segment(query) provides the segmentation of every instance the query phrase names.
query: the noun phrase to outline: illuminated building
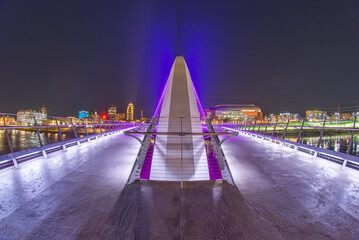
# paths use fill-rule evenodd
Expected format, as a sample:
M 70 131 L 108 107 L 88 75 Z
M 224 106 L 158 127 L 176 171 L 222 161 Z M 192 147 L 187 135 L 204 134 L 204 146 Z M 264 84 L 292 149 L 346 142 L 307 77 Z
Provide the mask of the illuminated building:
M 289 118 L 291 122 L 295 122 L 299 120 L 299 114 L 295 113 L 294 113 L 284 112 L 286 113 L 281 113 L 277 115 L 271 114 L 268 116 L 270 117 L 264 120 L 274 123 L 277 122 L 281 123 L 282 122 L 287 122 Z
M 145 123 L 147 119 L 143 117 L 143 110 L 141 110 L 141 117 L 140 122 Z
M 323 111 L 315 110 L 307 110 L 306 113 L 306 118 L 310 121 L 320 121 L 325 120 L 323 119 L 327 116 L 327 112 Z
M 126 120 L 125 113 L 116 113 L 116 120 L 121 121 L 122 119 L 122 121 Z
M 88 118 L 89 116 L 89 112 L 84 110 L 80 111 L 79 112 L 79 119 Z
M 38 112 L 34 110 L 30 109 L 24 110 L 19 110 L 17 113 L 17 122 L 22 125 L 34 125 L 36 120 L 37 125 L 38 124 L 42 124 L 44 120 L 48 119 L 47 118 L 47 114 L 46 109 L 44 106 L 41 110 L 46 110 L 44 111 Z
M 99 120 L 100 118 L 100 117 L 97 112 L 96 110 L 95 112 L 91 112 L 89 116 L 89 118 L 96 120 Z
M 47 115 L 47 109 L 43 104 L 43 108 L 42 106 L 41 111 L 42 113 Z
M 263 120 L 263 114 L 260 108 L 256 106 L 253 104 L 227 104 L 225 105 L 217 105 L 205 110 L 206 116 L 219 121 L 220 122 L 246 121 L 249 120 Z
M 108 109 L 108 116 L 110 120 L 115 120 L 116 118 L 116 114 L 117 110 L 115 105 L 112 104 Z
M 127 116 L 126 120 L 130 122 L 133 122 L 134 120 L 134 107 L 131 101 L 128 105 L 127 110 Z
M 0 125 L 4 125 L 4 118 L 5 120 L 6 125 L 16 125 L 16 122 L 14 117 L 4 116 L 5 117 L 1 116 L 0 117 Z

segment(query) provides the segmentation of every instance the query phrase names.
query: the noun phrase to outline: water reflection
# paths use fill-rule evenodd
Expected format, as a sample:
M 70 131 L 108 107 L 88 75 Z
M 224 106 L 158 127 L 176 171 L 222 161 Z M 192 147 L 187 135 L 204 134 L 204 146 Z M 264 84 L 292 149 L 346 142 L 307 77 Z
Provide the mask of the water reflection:
M 326 136 L 322 137 L 322 140 L 320 146 L 322 148 L 332 150 L 337 152 L 341 152 L 345 153 L 347 152 L 350 140 L 351 135 L 335 135 L 333 136 Z M 359 135 L 355 135 L 353 139 L 353 143 L 351 149 L 350 154 L 353 155 L 359 156 Z M 312 146 L 317 146 L 317 144 L 319 137 L 305 137 L 299 142 Z M 296 138 L 290 137 L 286 137 L 286 139 L 291 141 L 296 142 Z
M 29 149 L 41 146 L 36 131 L 12 130 L 9 135 L 12 146 L 15 152 L 18 151 Z M 40 138 L 44 146 L 45 145 L 54 143 L 62 141 L 58 133 L 45 132 L 40 134 Z M 0 130 L 0 155 L 10 153 L 10 149 L 8 144 L 5 130 Z M 74 133 L 72 132 L 63 132 L 62 136 L 64 140 L 67 140 L 75 138 Z M 79 134 L 78 133 L 79 137 L 83 137 L 83 134 Z

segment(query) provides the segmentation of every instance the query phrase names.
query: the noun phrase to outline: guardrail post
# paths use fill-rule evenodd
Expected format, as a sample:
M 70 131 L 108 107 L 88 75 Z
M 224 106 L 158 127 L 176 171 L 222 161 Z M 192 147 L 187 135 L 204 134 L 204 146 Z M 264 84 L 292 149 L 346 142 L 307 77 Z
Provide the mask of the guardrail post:
M 55 116 L 55 121 L 57 126 L 59 137 L 60 135 L 60 140 L 63 141 L 63 137 L 61 131 L 56 117 Z
M 353 144 L 354 130 L 351 131 L 351 136 L 348 147 L 347 152 L 347 154 L 350 154 L 351 148 Z M 354 116 L 353 130 L 355 128 L 356 118 L 356 116 Z
M 33 116 L 34 120 L 34 124 L 35 124 L 37 134 L 40 145 L 40 146 L 44 146 L 43 145 L 40 134 L 39 130 L 37 126 L 37 122 L 35 116 Z
M 320 136 L 317 143 L 317 147 L 319 147 L 321 142 L 324 131 L 325 124 L 326 120 L 326 116 L 325 115 L 322 128 L 320 134 Z
M 94 124 L 90 118 L 90 121 L 94 132 L 94 134 L 96 134 L 96 130 L 94 126 Z M 100 128 L 100 132 L 102 133 L 101 126 Z
M 253 133 L 256 126 L 256 122 L 254 121 L 252 121 L 253 127 L 252 129 Z M 253 124 L 253 122 L 254 122 L 254 123 Z
M 114 131 L 115 129 L 113 125 L 113 121 L 110 121 L 110 123 L 109 127 L 111 131 Z
M 300 141 L 303 129 L 303 127 L 305 123 L 305 118 L 303 118 L 302 124 L 300 130 L 298 134 L 297 141 L 298 143 Z
M 277 126 L 278 120 L 278 119 L 277 117 L 276 122 L 273 129 L 272 136 L 273 137 Z
M 75 137 L 76 138 L 78 138 L 78 135 L 76 131 L 76 127 L 74 126 L 72 118 L 70 119 L 71 121 L 71 123 Z M 79 145 L 79 142 L 78 143 Z
M 8 129 L 5 129 L 5 131 L 7 139 L 8 144 L 10 151 L 12 154 L 13 155 L 14 151 L 11 143 L 11 139 L 10 138 Z M 12 160 L 15 167 L 18 168 L 18 164 L 16 158 L 13 156 L 12 157 L 13 158 Z M 6 120 L 4 114 L 2 114 L 4 123 L 5 128 L 6 126 Z
M 83 125 L 86 136 L 88 136 L 87 126 L 86 125 L 83 119 L 82 118 L 82 122 L 84 126 Z
M 259 124 L 257 133 L 261 132 L 260 131 L 261 125 L 260 126 Z
M 282 138 L 283 140 L 285 138 L 288 126 L 290 121 L 290 117 L 289 117 L 285 128 L 283 133 Z
M 267 131 L 268 123 L 267 121 L 266 124 L 265 129 L 263 134 L 265 135 Z
M 48 158 L 47 154 L 45 150 L 42 150 L 42 153 L 44 158 Z
M 111 132 L 112 130 L 111 124 L 111 120 L 108 120 L 107 123 L 108 131 Z
M 98 124 L 100 131 L 101 135 L 103 133 L 102 128 L 102 126 L 100 122 L 98 122 Z
M 244 131 L 246 131 L 247 125 L 247 121 L 245 121 L 244 126 Z
M 107 126 L 105 122 L 104 121 L 105 132 L 108 132 Z

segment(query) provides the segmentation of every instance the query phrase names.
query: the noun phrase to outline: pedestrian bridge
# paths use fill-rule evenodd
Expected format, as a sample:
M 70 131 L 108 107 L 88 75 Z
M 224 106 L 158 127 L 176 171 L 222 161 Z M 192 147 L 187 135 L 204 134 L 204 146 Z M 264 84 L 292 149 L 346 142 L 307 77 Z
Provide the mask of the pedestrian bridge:
M 228 128 L 221 126 L 214 126 L 204 117 L 202 108 L 183 58 L 176 59 L 151 123 L 147 125 L 128 126 L 124 129 L 114 125 L 106 131 L 87 136 L 82 139 L 64 143 L 57 151 L 50 151 L 45 145 L 32 151 L 41 153 L 21 162 L 18 167 L 8 167 L 0 171 L 0 239 L 239 239 L 356 239 L 359 234 L 359 197 L 359 171 L 324 158 L 327 153 L 312 154 L 312 150 L 318 152 L 323 151 L 316 147 L 308 151 L 297 151 L 304 146 L 292 146 L 284 140 L 264 137 L 238 128 Z M 353 166 L 358 162 L 356 157 L 347 160 Z M 13 153 L 12 161 L 16 166 L 18 157 Z M 333 157 L 341 158 L 332 153 Z M 76 131 L 76 125 L 71 125 Z
M 359 172 L 349 168 L 342 169 L 338 164 L 281 146 L 244 135 L 230 138 L 222 146 L 238 192 L 233 190 L 224 183 L 210 181 L 210 186 L 183 185 L 182 187 L 175 182 L 161 186 L 155 181 L 148 185 L 144 181 L 140 188 L 136 188 L 137 181 L 126 185 L 141 144 L 136 140 L 119 133 L 103 138 L 50 154 L 47 159 L 41 157 L 22 163 L 18 169 L 8 168 L 0 171 L 0 197 L 1 201 L 0 222 L 0 239 L 113 239 L 120 238 L 159 239 L 190 238 L 205 239 L 210 236 L 219 238 L 229 236 L 234 238 L 251 239 L 355 239 L 358 234 L 359 214 Z

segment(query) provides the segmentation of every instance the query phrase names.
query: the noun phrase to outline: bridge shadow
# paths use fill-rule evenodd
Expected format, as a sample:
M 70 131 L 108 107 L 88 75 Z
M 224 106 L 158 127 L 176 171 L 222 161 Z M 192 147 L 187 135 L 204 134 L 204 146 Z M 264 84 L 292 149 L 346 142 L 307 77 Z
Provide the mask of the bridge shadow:
M 143 182 L 137 181 L 126 186 L 113 207 L 112 213 L 110 218 L 111 230 L 108 235 L 108 239 L 282 239 L 274 224 L 259 216 L 257 212 L 248 205 L 235 185 L 220 181 L 210 181 L 184 182 L 182 189 L 180 182 L 165 182 L 147 181 Z

